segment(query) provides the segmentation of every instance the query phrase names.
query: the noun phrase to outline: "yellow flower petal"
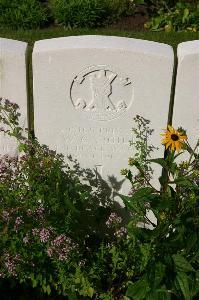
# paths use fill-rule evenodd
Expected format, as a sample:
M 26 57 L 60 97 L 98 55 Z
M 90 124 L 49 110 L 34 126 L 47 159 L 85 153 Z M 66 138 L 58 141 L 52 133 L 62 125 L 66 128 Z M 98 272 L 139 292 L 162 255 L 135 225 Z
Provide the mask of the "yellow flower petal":
M 170 140 L 166 145 L 166 149 L 168 149 L 168 148 L 172 143 Z
M 176 151 L 179 152 L 181 148 L 180 143 L 176 143 Z
M 160 135 L 163 137 L 161 142 L 164 146 L 165 144 L 166 149 L 170 148 L 172 151 L 176 151 L 175 150 L 179 152 L 181 149 L 184 143 L 187 139 L 187 136 L 182 134 L 182 133 L 177 130 L 176 130 L 170 125 L 168 125 L 168 129 L 162 134 Z

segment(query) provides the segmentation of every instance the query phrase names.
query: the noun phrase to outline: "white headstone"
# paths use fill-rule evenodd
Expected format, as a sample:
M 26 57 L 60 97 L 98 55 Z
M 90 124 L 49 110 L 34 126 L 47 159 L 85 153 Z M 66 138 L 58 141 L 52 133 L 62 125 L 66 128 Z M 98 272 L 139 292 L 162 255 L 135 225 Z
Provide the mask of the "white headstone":
M 134 116 L 139 115 L 151 120 L 151 127 L 155 129 L 153 143 L 161 148 L 159 155 L 163 155 L 163 148 L 160 144 L 160 133 L 166 125 L 168 112 L 173 68 L 173 51 L 170 46 L 158 43 L 121 37 L 95 36 L 81 36 L 77 37 L 69 37 L 38 41 L 35 44 L 33 54 L 33 72 L 35 123 L 35 132 L 40 142 L 49 145 L 53 149 L 66 155 L 70 154 L 79 161 L 80 166 L 94 169 L 117 191 L 126 192 L 125 183 L 122 190 L 122 181 L 124 177 L 120 175 L 120 170 L 127 167 L 128 157 L 133 155 L 132 150 L 129 146 L 129 141 L 132 137 L 131 132 Z
M 173 123 L 176 128 L 181 126 L 188 131 L 187 132 L 188 140 L 192 147 L 194 147 L 199 137 L 199 41 L 197 40 L 179 44 L 177 53 L 178 55 L 178 65 L 176 86 L 174 108 Z
M 27 127 L 27 97 L 26 74 L 26 57 L 27 43 L 8 39 L 0 38 L 0 97 L 10 100 L 10 101 L 19 105 L 21 114 L 20 125 L 23 128 Z M 1 132 L 0 135 L 0 155 L 8 154 L 13 155 L 18 155 L 17 145 L 14 139 L 6 136 Z

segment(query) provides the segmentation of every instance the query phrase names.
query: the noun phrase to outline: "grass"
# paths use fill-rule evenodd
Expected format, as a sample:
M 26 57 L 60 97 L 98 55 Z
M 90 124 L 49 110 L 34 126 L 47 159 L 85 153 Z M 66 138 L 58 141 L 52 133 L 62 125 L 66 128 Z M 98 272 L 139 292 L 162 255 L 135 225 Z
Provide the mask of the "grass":
M 5 38 L 18 40 L 23 41 L 28 43 L 28 53 L 27 57 L 28 65 L 28 96 L 29 100 L 28 109 L 29 129 L 33 134 L 34 130 L 33 102 L 32 91 L 32 63 L 31 56 L 34 44 L 34 42 L 38 40 L 69 36 L 84 35 L 100 35 L 119 36 L 147 40 L 168 44 L 172 46 L 176 56 L 177 45 L 182 42 L 199 39 L 199 32 L 195 33 L 191 32 L 172 32 L 168 33 L 162 32 L 138 32 L 115 30 L 107 28 L 91 29 L 68 29 L 61 27 L 50 27 L 45 29 L 31 30 L 15 30 L 0 28 L 0 37 Z
M 199 32 L 194 33 L 190 32 L 178 32 L 180 33 L 172 32 L 168 33 L 162 32 L 135 32 L 129 31 L 113 30 L 108 28 L 90 29 L 66 29 L 62 27 L 48 27 L 50 28 L 35 30 L 18 30 L 18 31 L 7 29 L 0 29 L 0 36 L 6 38 L 14 39 L 24 41 L 28 43 L 30 47 L 33 47 L 34 42 L 37 40 L 76 35 L 101 35 L 120 36 L 154 41 L 169 44 L 176 49 L 177 45 L 182 42 L 197 39 L 199 39 Z

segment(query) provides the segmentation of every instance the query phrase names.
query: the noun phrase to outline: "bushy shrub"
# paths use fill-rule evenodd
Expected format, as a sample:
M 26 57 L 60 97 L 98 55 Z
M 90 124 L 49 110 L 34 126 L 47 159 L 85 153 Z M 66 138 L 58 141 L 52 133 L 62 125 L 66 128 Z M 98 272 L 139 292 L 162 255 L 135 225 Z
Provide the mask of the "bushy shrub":
M 134 7 L 133 3 L 128 0 L 121 1 L 119 0 L 50 0 L 50 5 L 52 13 L 56 22 L 56 23 L 66 25 L 64 26 L 79 27 L 94 27 L 101 26 L 114 21 L 118 19 L 122 15 L 126 13 L 130 13 Z
M 48 19 L 47 10 L 38 0 L 11 0 L 13 1 L 5 0 L 0 0 L 0 25 L 7 26 L 16 29 L 22 28 L 25 29 L 38 28 L 42 26 L 47 23 Z
M 35 140 L 29 140 L 23 136 L 22 131 L 18 124 L 18 110 L 17 105 L 2 99 L 0 103 L 0 122 L 5 124 L 0 131 L 17 139 L 19 143 L 20 156 L 16 157 L 4 156 L 0 158 L 0 255 L 1 259 L 0 270 L 0 278 L 10 279 L 36 287 L 45 293 L 50 294 L 53 290 L 62 295 L 79 295 L 91 297 L 95 294 L 107 293 L 117 279 L 122 275 L 126 281 L 130 275 L 130 266 L 135 259 L 135 255 L 127 260 L 126 251 L 133 253 L 133 243 L 123 238 L 127 235 L 123 217 L 110 199 L 111 191 L 105 182 L 96 181 L 96 175 L 90 170 L 84 170 L 79 167 L 78 163 L 74 162 L 74 168 L 70 168 L 64 161 L 63 156 L 56 153 L 41 145 Z M 129 276 L 124 275 L 129 269 Z
M 139 116 L 134 119 L 136 125 L 133 129 L 133 138 L 131 144 L 134 148 L 136 154 L 129 159 L 129 169 L 125 169 L 120 172 L 132 183 L 131 195 L 119 195 L 125 206 L 125 219 L 121 209 L 117 209 L 110 199 L 111 192 L 106 183 L 98 180 L 91 170 L 82 170 L 76 161 L 73 168 L 66 165 L 62 155 L 57 154 L 35 140 L 25 138 L 18 122 L 18 107 L 7 100 L 0 99 L 0 122 L 4 124 L 0 131 L 18 139 L 20 153 L 19 157 L 2 156 L 0 162 L 0 277 L 23 283 L 51 295 L 59 294 L 65 296 L 70 300 L 85 299 L 118 300 L 146 300 L 157 299 L 180 300 L 197 299 L 199 292 L 199 158 L 198 150 L 199 141 L 193 150 L 187 140 L 186 132 L 180 127 L 177 131 L 170 125 L 164 132 L 162 142 L 167 148 L 164 158 L 149 159 L 154 147 L 147 142 L 152 132 L 149 126 L 149 121 Z M 152 173 L 151 163 L 159 164 L 163 169 L 159 180 L 162 188 L 153 187 L 150 180 Z M 187 161 L 177 162 L 179 156 L 187 152 Z M 151 219 L 147 213 L 150 209 L 157 219 Z

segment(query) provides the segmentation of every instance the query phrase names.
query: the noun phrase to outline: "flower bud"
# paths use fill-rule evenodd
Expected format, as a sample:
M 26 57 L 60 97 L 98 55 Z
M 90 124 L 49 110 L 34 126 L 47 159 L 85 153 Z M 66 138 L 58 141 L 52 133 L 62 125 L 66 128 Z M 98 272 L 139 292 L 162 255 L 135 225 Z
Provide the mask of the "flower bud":
M 120 174 L 126 176 L 128 174 L 128 170 L 126 169 L 122 169 L 120 172 Z
M 128 165 L 131 166 L 135 165 L 137 161 L 133 158 L 131 156 L 128 160 Z

